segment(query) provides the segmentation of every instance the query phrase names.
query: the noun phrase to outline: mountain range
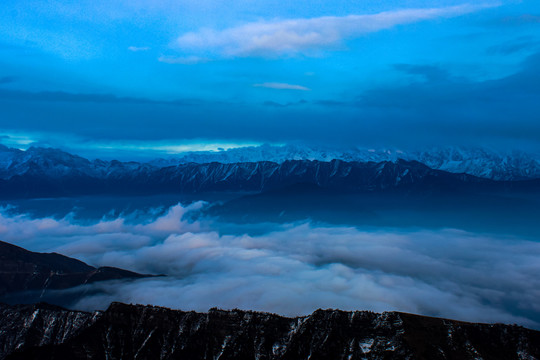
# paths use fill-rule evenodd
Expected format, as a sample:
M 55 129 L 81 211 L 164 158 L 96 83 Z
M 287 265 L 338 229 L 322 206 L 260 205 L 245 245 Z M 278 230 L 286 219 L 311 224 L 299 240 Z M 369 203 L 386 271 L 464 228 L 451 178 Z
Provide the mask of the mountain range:
M 128 170 L 145 171 L 191 163 L 205 164 L 215 162 L 224 164 L 268 162 L 281 163 L 293 160 L 307 160 L 325 162 L 336 160 L 347 162 L 394 162 L 398 160 L 417 161 L 433 169 L 456 173 L 465 173 L 479 177 L 496 180 L 519 180 L 540 178 L 540 155 L 515 150 L 507 152 L 496 151 L 485 148 L 448 147 L 409 151 L 404 151 L 397 149 L 378 149 L 356 148 L 341 150 L 294 145 L 275 146 L 266 145 L 236 148 L 218 151 L 187 152 L 180 156 L 143 162 L 130 161 L 126 162 L 117 161 L 89 160 L 57 149 L 32 147 L 25 151 L 0 145 L 0 179 L 8 179 L 13 176 L 25 174 L 32 168 L 44 170 L 51 176 L 61 176 L 75 167 L 79 173 L 95 177 L 101 177 Z
M 124 359 L 219 359 L 223 360 L 272 359 L 352 359 L 416 359 L 420 360 L 455 359 L 494 359 L 515 360 L 540 358 L 540 332 L 513 325 L 491 324 L 477 324 L 396 312 L 375 313 L 367 311 L 318 310 L 307 316 L 289 318 L 273 314 L 248 311 L 211 309 L 208 313 L 174 310 L 160 307 L 112 303 L 107 310 L 92 313 L 70 310 L 41 303 L 34 305 L 0 305 L 0 359 Z
M 405 151 L 396 148 L 384 149 L 374 149 L 357 147 L 343 149 L 327 148 L 323 146 L 288 145 L 278 146 L 265 144 L 260 146 L 244 147 L 218 151 L 210 151 L 190 152 L 178 157 L 154 160 L 149 163 L 159 166 L 168 166 L 191 162 L 200 163 L 208 163 L 212 162 L 229 163 L 269 161 L 278 163 L 282 163 L 288 160 L 314 160 L 326 162 L 334 160 L 341 160 L 347 162 L 378 162 L 404 160 L 420 162 L 431 168 L 456 173 L 465 173 L 476 176 L 496 180 L 518 180 L 536 178 L 540 178 L 540 155 L 517 150 L 509 151 L 496 151 L 491 149 L 479 147 L 453 147 L 431 148 L 419 150 Z
M 112 194 L 144 195 L 149 194 L 223 192 L 260 192 L 302 183 L 315 185 L 323 188 L 344 191 L 382 191 L 397 190 L 448 191 L 491 188 L 506 189 L 538 187 L 539 181 L 532 176 L 525 181 L 522 176 L 513 177 L 507 174 L 512 180 L 497 181 L 464 173 L 458 173 L 434 169 L 418 161 L 398 159 L 392 161 L 366 162 L 335 160 L 328 161 L 310 160 L 288 160 L 281 162 L 266 161 L 230 163 L 179 163 L 175 165 L 161 167 L 150 163 L 90 160 L 55 149 L 33 148 L 23 151 L 2 147 L 0 151 L 0 197 L 5 198 L 20 198 Z

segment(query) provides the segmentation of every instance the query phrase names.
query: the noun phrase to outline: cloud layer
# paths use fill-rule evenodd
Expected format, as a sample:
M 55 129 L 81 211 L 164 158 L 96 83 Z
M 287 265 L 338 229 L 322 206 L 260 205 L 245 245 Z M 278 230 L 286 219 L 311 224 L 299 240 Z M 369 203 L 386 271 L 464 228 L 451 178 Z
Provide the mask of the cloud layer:
M 129 51 L 136 52 L 142 52 L 150 50 L 150 47 L 145 46 L 143 47 L 133 46 L 129 46 L 128 49 Z
M 158 59 L 159 62 L 170 64 L 195 65 L 193 64 L 205 63 L 211 61 L 211 60 L 203 57 L 195 56 L 180 57 L 168 56 L 160 56 Z
M 271 82 L 269 83 L 265 83 L 255 84 L 252 86 L 256 87 L 260 87 L 273 89 L 284 90 L 294 90 L 309 91 L 310 89 L 304 86 L 292 84 L 284 83 L 279 83 Z
M 437 231 L 366 230 L 349 227 L 316 226 L 311 223 L 275 225 L 272 231 L 261 235 L 233 234 L 220 233 L 218 224 L 206 221 L 188 222 L 183 216 L 200 208 L 202 203 L 196 203 L 188 207 L 173 206 L 162 215 L 133 223 L 134 216 L 126 216 L 84 225 L 78 224 L 68 217 L 60 220 L 49 218 L 32 219 L 26 216 L 0 215 L 0 236 L 3 240 L 37 251 L 55 251 L 81 259 L 93 265 L 111 265 L 146 273 L 165 273 L 167 278 L 148 279 L 120 284 L 98 284 L 105 294 L 88 297 L 75 306 L 82 308 L 104 307 L 113 300 L 204 311 L 213 306 L 270 311 L 288 315 L 306 314 L 317 308 L 368 309 L 378 311 L 395 310 L 474 321 L 518 323 L 534 327 L 540 327 L 540 307 L 537 301 L 540 295 L 539 265 L 540 244 L 515 238 L 491 237 L 452 229 Z
M 323 48 L 333 48 L 342 46 L 344 40 L 393 27 L 399 25 L 437 18 L 458 16 L 488 7 L 488 5 L 472 5 L 466 4 L 451 7 L 397 10 L 368 15 L 328 16 L 306 19 L 295 19 L 254 22 L 221 30 L 205 29 L 184 34 L 177 39 L 175 43 L 181 49 L 213 51 L 225 56 L 271 56 L 285 54 L 302 54 L 309 55 L 311 51 Z

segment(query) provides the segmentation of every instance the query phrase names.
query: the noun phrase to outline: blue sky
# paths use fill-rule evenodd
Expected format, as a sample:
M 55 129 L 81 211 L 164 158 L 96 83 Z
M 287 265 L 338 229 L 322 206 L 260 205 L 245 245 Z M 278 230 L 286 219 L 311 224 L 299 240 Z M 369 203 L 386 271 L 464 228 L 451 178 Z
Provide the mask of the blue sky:
M 485 145 L 493 147 L 540 150 L 540 117 L 537 109 L 540 99 L 540 4 L 537 0 L 469 1 L 291 1 L 234 1 L 195 0 L 25 1 L 5 0 L 0 5 L 0 129 L 5 144 L 23 148 L 35 144 L 75 149 L 92 149 L 92 155 L 110 154 L 111 149 L 145 153 L 153 149 L 207 149 L 264 143 L 302 142 L 338 146 L 381 146 L 410 147 L 440 145 Z

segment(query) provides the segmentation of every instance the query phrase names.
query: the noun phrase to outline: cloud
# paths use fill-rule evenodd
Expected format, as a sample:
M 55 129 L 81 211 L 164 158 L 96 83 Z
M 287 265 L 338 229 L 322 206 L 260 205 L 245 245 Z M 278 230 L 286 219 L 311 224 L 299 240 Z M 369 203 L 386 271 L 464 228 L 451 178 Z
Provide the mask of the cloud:
M 6 84 L 16 82 L 18 79 L 18 77 L 14 76 L 3 76 L 1 77 L 0 78 L 0 85 L 2 84 Z
M 270 83 L 265 83 L 255 84 L 252 86 L 256 87 L 260 87 L 273 89 L 284 90 L 296 90 L 307 91 L 312 90 L 308 88 L 300 85 L 289 84 L 285 83 L 280 83 L 268 82 Z
M 295 102 L 292 102 L 280 103 L 273 101 L 264 101 L 263 104 L 264 106 L 276 108 L 282 108 L 298 106 L 309 104 L 309 102 L 303 99 Z
M 150 47 L 144 46 L 146 47 L 129 46 L 128 49 L 129 51 L 136 52 L 142 52 L 150 50 Z
M 523 14 L 521 15 L 504 17 L 499 19 L 495 22 L 493 24 L 498 26 L 503 25 L 513 26 L 532 25 L 540 24 L 540 16 L 535 14 Z
M 32 92 L 0 88 L 0 128 L 6 132 L 23 134 L 38 133 L 49 139 L 67 139 L 66 135 L 86 140 L 88 144 L 114 142 L 134 143 L 166 141 L 170 143 L 211 139 L 221 142 L 276 143 L 301 142 L 334 146 L 398 147 L 406 149 L 435 146 L 489 146 L 499 149 L 515 148 L 535 152 L 540 151 L 540 123 L 537 117 L 537 109 L 540 97 L 540 52 L 525 59 L 512 74 L 494 79 L 478 79 L 456 76 L 450 70 L 435 64 L 401 64 L 388 70 L 408 73 L 403 81 L 380 83 L 376 85 L 352 84 L 344 93 L 325 98 L 317 98 L 318 92 L 288 91 L 286 95 L 301 95 L 305 101 L 294 103 L 296 99 L 263 97 L 268 92 L 262 92 L 251 102 L 233 98 L 220 101 L 222 94 L 214 91 L 211 98 L 180 98 L 174 101 L 161 101 L 148 98 L 121 97 L 110 94 L 75 93 L 54 91 Z M 79 142 L 64 140 L 49 144 L 56 147 L 72 146 L 84 151 Z M 106 154 L 93 149 L 84 156 L 111 156 L 112 150 Z M 253 121 L 253 114 L 257 114 L 257 121 Z M 135 118 L 138 126 L 132 126 Z
M 155 100 L 147 98 L 126 97 L 118 96 L 111 94 L 87 93 L 76 93 L 61 91 L 46 91 L 34 92 L 18 90 L 0 89 L 0 99 L 19 100 L 29 101 L 50 102 L 88 103 L 135 104 L 171 105 L 201 105 L 204 101 L 193 99 L 180 99 L 168 101 L 164 100 Z
M 436 66 L 430 65 L 403 64 L 395 64 L 394 67 L 395 69 L 406 73 L 412 75 L 419 75 L 423 77 L 428 81 L 446 81 L 449 76 L 448 72 Z
M 0 132 L 0 143 L 6 146 L 11 147 L 16 147 L 16 148 L 28 146 L 31 144 L 35 142 L 35 140 L 30 136 L 25 135 L 13 134 L 4 133 Z
M 204 63 L 211 61 L 210 59 L 196 56 L 181 57 L 167 56 L 162 56 L 158 58 L 158 61 L 161 62 L 169 64 L 178 64 L 191 65 L 195 64 Z
M 486 52 L 490 55 L 494 55 L 498 54 L 509 55 L 522 52 L 528 52 L 537 51 L 540 47 L 540 41 L 536 38 L 526 36 L 528 37 L 522 37 L 496 45 L 489 47 Z
M 212 51 L 225 56 L 272 56 L 286 54 L 299 54 L 310 55 L 313 50 L 341 47 L 345 40 L 401 25 L 431 19 L 457 16 L 490 7 L 495 5 L 472 5 L 466 4 L 452 7 L 413 9 L 390 11 L 367 15 L 328 16 L 306 19 L 295 19 L 254 22 L 221 30 L 204 29 L 194 32 L 185 33 L 176 40 L 175 45 L 182 49 Z
M 113 300 L 204 311 L 213 306 L 268 311 L 289 315 L 307 314 L 317 308 L 366 309 L 378 311 L 395 310 L 474 321 L 517 323 L 540 328 L 540 306 L 537 300 L 540 295 L 539 263 L 540 243 L 509 237 L 496 237 L 450 229 L 437 231 L 425 230 L 369 230 L 343 226 L 333 227 L 306 223 L 273 225 L 268 232 L 256 235 L 222 232 L 219 225 L 210 221 L 188 221 L 185 216 L 201 208 L 202 202 L 187 207 L 176 205 L 157 217 L 153 214 L 144 220 L 135 221 L 133 216 L 127 215 L 90 224 L 79 224 L 70 217 L 59 219 L 0 215 L 0 235 L 3 240 L 37 251 L 54 251 L 81 259 L 93 265 L 111 265 L 146 273 L 165 273 L 169 277 L 116 284 L 105 283 L 96 285 L 104 294 L 87 297 L 74 306 L 85 309 L 106 307 Z

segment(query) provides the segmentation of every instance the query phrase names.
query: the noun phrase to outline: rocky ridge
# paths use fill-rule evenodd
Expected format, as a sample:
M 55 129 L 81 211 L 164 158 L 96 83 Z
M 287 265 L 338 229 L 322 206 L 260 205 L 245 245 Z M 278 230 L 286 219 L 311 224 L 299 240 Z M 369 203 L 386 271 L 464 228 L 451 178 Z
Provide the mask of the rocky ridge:
M 365 311 L 318 310 L 308 316 L 289 318 L 273 314 L 239 310 L 228 311 L 212 309 L 207 313 L 189 312 L 158 307 L 112 303 L 106 311 L 93 313 L 72 311 L 41 304 L 22 306 L 0 305 L 0 323 L 1 359 L 227 359 L 470 359 L 540 359 L 540 332 L 513 325 L 468 323 L 396 312 L 376 313 Z

